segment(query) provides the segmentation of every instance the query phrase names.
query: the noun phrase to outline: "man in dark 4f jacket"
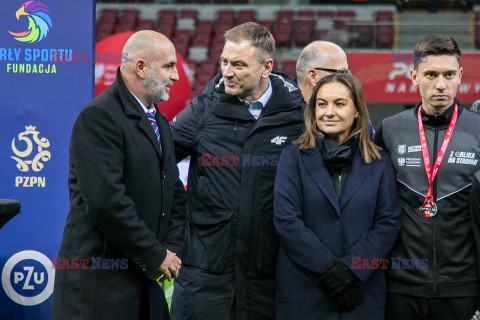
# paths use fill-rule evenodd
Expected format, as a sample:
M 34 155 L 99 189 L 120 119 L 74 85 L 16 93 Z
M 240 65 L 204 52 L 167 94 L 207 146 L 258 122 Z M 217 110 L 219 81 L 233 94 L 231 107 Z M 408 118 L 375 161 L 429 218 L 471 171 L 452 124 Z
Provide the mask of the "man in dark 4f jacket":
M 272 220 L 273 208 L 273 188 L 277 163 L 283 148 L 300 135 L 303 127 L 303 100 L 300 92 L 293 82 L 284 75 L 271 73 L 273 65 L 274 39 L 268 30 L 255 23 L 246 23 L 225 32 L 225 44 L 221 57 L 222 78 L 218 77 L 217 85 L 212 85 L 171 122 L 178 162 L 186 156 L 191 156 L 188 184 L 188 221 L 182 262 L 182 271 L 175 282 L 171 313 L 172 318 L 180 320 L 191 319 L 219 320 L 236 319 L 274 319 L 275 277 L 278 243 Z
M 475 172 L 480 169 L 479 157 L 480 151 L 480 115 L 462 108 L 455 97 L 463 72 L 460 63 L 461 53 L 453 38 L 441 35 L 433 35 L 425 38 L 417 44 L 414 51 L 415 61 L 411 74 L 413 84 L 418 86 L 423 101 L 411 110 L 407 110 L 384 120 L 375 137 L 375 142 L 390 153 L 396 173 L 399 195 L 402 201 L 402 226 L 396 242 L 391 252 L 391 267 L 387 274 L 387 319 L 433 319 L 437 320 L 470 319 L 480 306 L 480 284 L 476 258 L 477 248 L 474 241 L 469 200 L 472 180 Z

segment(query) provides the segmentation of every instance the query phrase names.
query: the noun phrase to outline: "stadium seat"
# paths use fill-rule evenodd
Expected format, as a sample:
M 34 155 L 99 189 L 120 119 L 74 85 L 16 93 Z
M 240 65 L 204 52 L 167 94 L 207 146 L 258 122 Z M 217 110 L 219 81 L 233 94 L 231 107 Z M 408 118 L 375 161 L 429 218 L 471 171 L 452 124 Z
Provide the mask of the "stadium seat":
M 172 39 L 174 34 L 175 28 L 175 26 L 171 24 L 164 24 L 160 23 L 153 29 L 156 31 L 161 33 L 165 36 L 170 39 Z
M 334 19 L 335 17 L 335 12 L 331 10 L 319 10 L 317 15 L 319 19 Z
M 192 40 L 192 46 L 208 48 L 210 44 L 211 40 L 211 33 L 204 32 L 200 32 L 197 30 Z
M 99 24 L 111 22 L 109 23 L 116 23 L 118 19 L 118 11 L 117 9 L 107 8 L 105 9 L 103 9 L 102 12 L 101 16 L 97 23 L 97 25 Z
M 389 21 L 393 22 L 393 17 L 394 15 L 392 11 L 377 11 L 375 14 L 375 19 L 377 22 L 380 21 Z
M 333 35 L 331 30 L 327 30 L 323 29 L 324 30 L 319 29 L 321 30 L 315 30 L 314 32 L 312 41 L 316 40 L 333 41 Z
M 230 9 L 220 9 L 222 10 L 218 10 L 217 14 L 218 14 L 217 20 L 217 24 L 226 21 L 230 21 L 234 22 L 235 20 L 235 11 Z
M 394 34 L 393 27 L 391 26 L 377 26 L 376 43 L 376 47 L 381 48 L 392 48 L 393 46 L 394 38 Z
M 367 23 L 362 25 L 358 25 L 356 28 L 356 35 L 351 44 L 352 46 L 360 48 L 370 48 L 373 46 L 374 34 L 374 28 L 373 24 L 369 24 Z
M 335 18 L 342 20 L 354 20 L 355 14 L 355 12 L 351 10 L 340 10 L 338 11 L 337 12 L 337 17 Z
M 209 56 L 211 60 L 219 61 L 218 60 L 223 50 L 224 44 L 224 40 L 223 36 L 220 38 L 213 39 L 210 45 L 209 52 Z
M 192 46 L 199 46 L 209 48 L 210 43 L 212 38 L 213 30 L 213 26 L 214 22 L 211 20 L 200 20 L 197 24 L 195 31 L 195 34 L 192 41 Z
M 189 42 L 191 37 L 191 31 L 189 30 L 177 29 L 175 32 L 175 34 L 173 40 L 175 41 L 179 41 L 183 42 L 184 41 Z
M 159 18 L 159 24 L 171 24 L 174 26 L 176 23 L 177 11 L 174 9 L 163 9 L 158 12 Z
M 285 60 L 281 62 L 281 66 L 280 71 L 286 74 L 293 79 L 296 78 L 296 70 L 295 72 L 296 64 L 296 60 Z
M 311 42 L 312 37 L 313 33 L 313 21 L 309 22 L 304 22 L 296 27 L 294 38 L 295 45 L 298 46 L 304 46 Z
M 180 18 L 190 18 L 195 20 L 196 22 L 197 16 L 197 10 L 191 9 L 183 9 L 181 10 L 180 11 Z
M 276 45 L 281 46 L 290 46 L 292 41 L 293 27 L 293 22 L 294 10 L 279 10 L 277 13 L 276 26 L 275 30 L 274 35 L 276 41 Z
M 136 29 L 137 30 L 153 30 L 154 28 L 154 20 L 152 19 L 140 19 L 138 22 Z
M 294 36 L 295 46 L 304 46 L 311 42 L 312 37 L 314 28 L 314 11 L 310 10 L 299 10 L 297 13 L 297 21 Z
M 238 25 L 242 24 L 246 22 L 255 21 L 255 12 L 254 10 L 246 9 L 244 10 L 239 10 L 238 13 L 238 19 L 237 17 L 236 25 Z
M 222 21 L 217 21 L 217 23 L 215 29 L 215 34 L 222 34 L 222 36 L 224 32 L 234 27 L 234 20 L 226 20 Z

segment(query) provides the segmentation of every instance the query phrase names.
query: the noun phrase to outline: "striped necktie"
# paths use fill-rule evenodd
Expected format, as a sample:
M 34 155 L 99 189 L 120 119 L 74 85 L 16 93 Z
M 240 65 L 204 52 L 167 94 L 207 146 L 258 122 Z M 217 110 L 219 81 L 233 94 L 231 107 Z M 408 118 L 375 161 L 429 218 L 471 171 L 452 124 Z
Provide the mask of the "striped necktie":
M 149 120 L 151 124 L 157 138 L 158 144 L 159 142 L 160 150 L 161 148 L 160 135 L 158 126 L 156 121 L 155 116 L 153 112 L 147 111 L 149 112 L 146 112 L 147 117 Z

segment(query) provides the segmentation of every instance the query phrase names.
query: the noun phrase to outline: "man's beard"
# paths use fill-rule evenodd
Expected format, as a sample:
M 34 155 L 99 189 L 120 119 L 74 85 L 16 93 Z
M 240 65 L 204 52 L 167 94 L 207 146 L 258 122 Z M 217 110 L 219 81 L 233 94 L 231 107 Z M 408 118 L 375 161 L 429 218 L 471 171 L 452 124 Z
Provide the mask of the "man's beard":
M 166 89 L 167 86 L 171 86 L 173 83 L 169 80 L 162 80 L 151 70 L 148 74 L 143 80 L 143 85 L 148 93 L 149 100 L 151 100 L 151 103 L 160 103 L 169 100 L 169 94 Z

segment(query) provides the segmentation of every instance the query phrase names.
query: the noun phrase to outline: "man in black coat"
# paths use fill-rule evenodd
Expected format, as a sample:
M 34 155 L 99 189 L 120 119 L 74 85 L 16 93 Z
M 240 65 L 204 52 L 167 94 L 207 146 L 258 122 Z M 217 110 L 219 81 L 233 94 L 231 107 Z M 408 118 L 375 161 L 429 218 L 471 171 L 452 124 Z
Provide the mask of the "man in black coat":
M 185 217 L 185 195 L 175 162 L 173 143 L 168 123 L 155 104 L 169 99 L 169 88 L 178 78 L 175 49 L 172 43 L 161 34 L 151 31 L 141 31 L 134 34 L 126 43 L 123 52 L 129 57 L 118 70 L 116 80 L 108 89 L 88 104 L 78 116 L 71 135 L 69 163 L 70 167 L 69 178 L 70 208 L 56 265 L 57 269 L 55 280 L 52 318 L 60 320 L 67 319 L 169 319 L 168 310 L 163 290 L 156 282 L 177 277 L 182 262 L 177 256 L 182 248 Z
M 220 58 L 222 73 L 213 80 L 205 93 L 196 97 L 189 106 L 174 119 L 171 124 L 175 145 L 177 161 L 191 155 L 188 185 L 187 215 L 188 221 L 186 230 L 182 272 L 175 281 L 171 313 L 172 319 L 184 320 L 189 319 L 221 320 L 234 319 L 274 319 L 276 265 L 278 250 L 278 238 L 273 225 L 273 188 L 278 160 L 283 148 L 300 135 L 303 127 L 303 99 L 297 86 L 285 75 L 272 72 L 275 43 L 270 31 L 252 22 L 235 27 L 225 33 L 225 45 Z

